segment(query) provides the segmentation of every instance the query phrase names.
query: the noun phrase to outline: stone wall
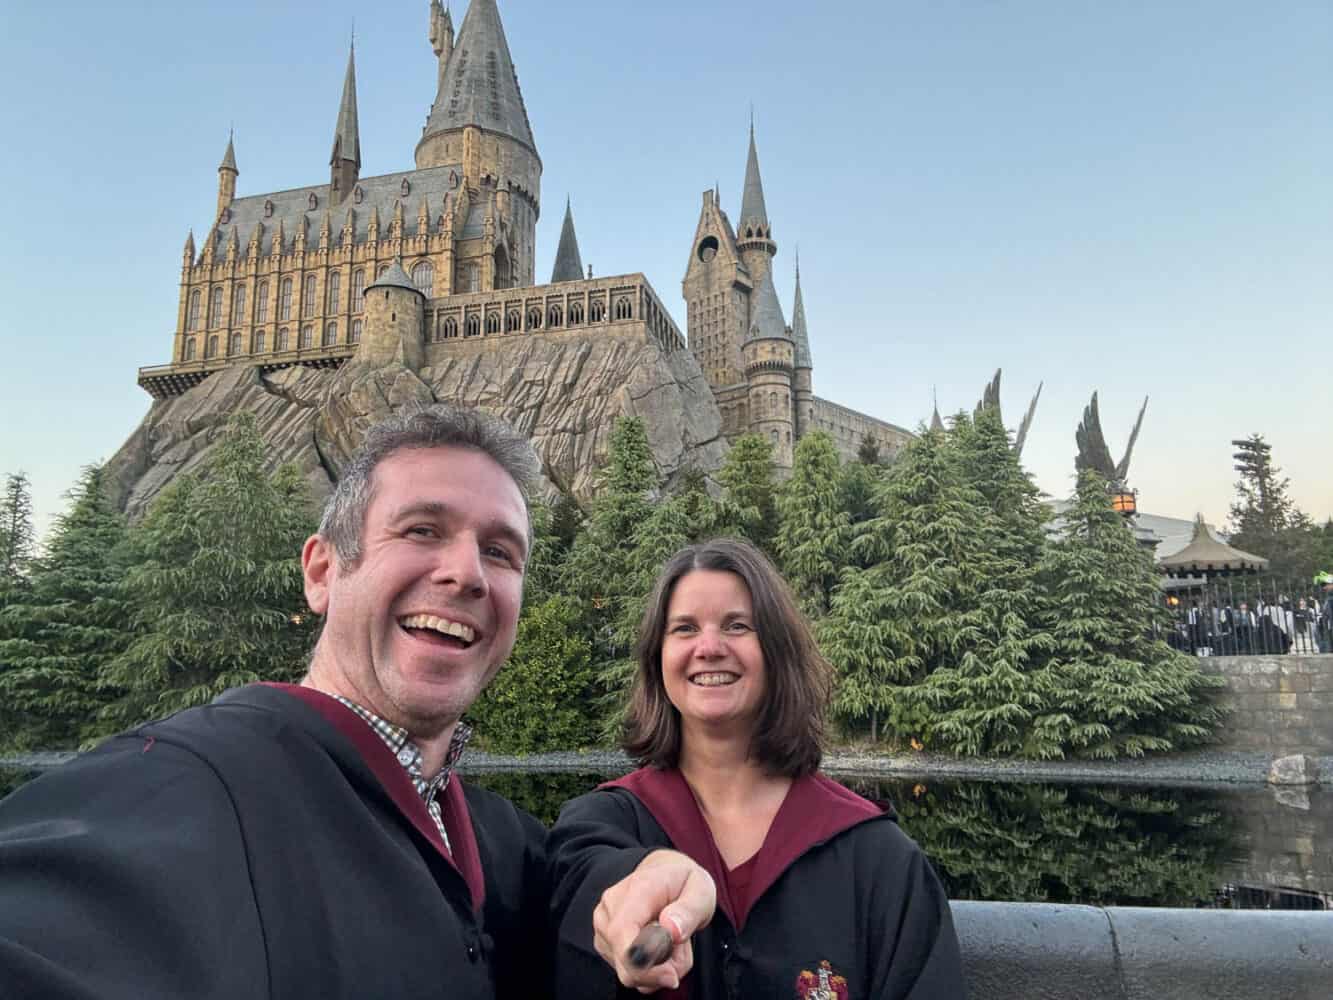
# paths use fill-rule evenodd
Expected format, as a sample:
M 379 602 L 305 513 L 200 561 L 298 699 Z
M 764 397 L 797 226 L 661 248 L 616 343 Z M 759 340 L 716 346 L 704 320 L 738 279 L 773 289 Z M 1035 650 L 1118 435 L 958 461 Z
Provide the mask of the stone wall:
M 1333 753 L 1333 655 L 1280 655 L 1266 656 L 1209 657 L 1198 661 L 1203 669 L 1223 678 L 1227 686 L 1223 701 L 1232 710 L 1222 737 L 1228 749 L 1266 752 L 1278 756 L 1296 753 L 1323 755 Z
M 1333 905 L 1333 788 L 1277 786 L 1267 788 L 1265 794 L 1230 796 L 1227 812 L 1235 822 L 1234 861 L 1224 869 L 1224 877 L 1235 886 L 1256 889 L 1271 888 L 1315 894 Z

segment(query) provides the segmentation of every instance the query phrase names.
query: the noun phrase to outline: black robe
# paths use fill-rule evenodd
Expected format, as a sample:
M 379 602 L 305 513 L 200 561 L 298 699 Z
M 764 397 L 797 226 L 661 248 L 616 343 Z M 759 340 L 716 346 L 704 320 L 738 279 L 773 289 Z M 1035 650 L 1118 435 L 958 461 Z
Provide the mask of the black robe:
M 20 788 L 0 805 L 0 998 L 310 998 L 395 997 L 523 998 L 547 996 L 544 832 L 538 821 L 492 793 L 452 780 L 441 805 L 454 853 L 451 857 L 405 771 L 366 723 L 332 698 L 306 689 L 258 684 L 229 692 L 213 703 L 127 733 Z
M 747 897 L 733 901 L 723 863 L 689 787 L 678 771 L 643 769 L 566 804 L 547 842 L 553 877 L 552 916 L 557 925 L 555 992 L 558 1000 L 638 997 L 638 993 L 620 988 L 611 969 L 592 947 L 592 914 L 603 891 L 630 873 L 651 850 L 674 847 L 708 869 L 718 887 L 718 909 L 711 923 L 693 937 L 694 968 L 678 990 L 655 994 L 705 1000 L 781 997 L 802 1000 L 954 1000 L 965 996 L 960 953 L 945 893 L 922 851 L 900 830 L 894 817 L 820 774 L 794 781 L 754 861 Z

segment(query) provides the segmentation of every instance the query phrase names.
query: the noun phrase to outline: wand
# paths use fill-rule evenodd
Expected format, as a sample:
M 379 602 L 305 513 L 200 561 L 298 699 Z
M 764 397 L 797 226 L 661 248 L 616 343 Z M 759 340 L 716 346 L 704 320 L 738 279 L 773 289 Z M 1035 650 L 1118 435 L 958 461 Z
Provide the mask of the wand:
M 630 966 L 640 969 L 655 966 L 664 962 L 670 957 L 674 947 L 674 942 L 671 933 L 659 923 L 650 923 L 641 930 L 627 951 L 627 956 Z

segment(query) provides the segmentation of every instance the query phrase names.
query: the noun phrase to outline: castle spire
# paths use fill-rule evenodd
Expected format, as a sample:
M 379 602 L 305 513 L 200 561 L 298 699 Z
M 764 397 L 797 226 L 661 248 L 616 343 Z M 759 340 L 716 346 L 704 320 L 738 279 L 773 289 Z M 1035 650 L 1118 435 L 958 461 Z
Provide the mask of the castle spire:
M 218 168 L 219 179 L 218 186 L 217 215 L 220 219 L 223 212 L 229 208 L 235 196 L 236 186 L 236 180 L 239 173 L 236 163 L 234 148 L 234 132 L 229 132 L 229 139 L 223 159 Z
M 219 166 L 219 171 L 228 170 L 238 174 L 239 172 L 236 162 L 234 148 L 234 130 L 229 130 L 229 138 L 226 150 L 222 161 Z
M 812 363 L 799 269 L 799 250 L 797 250 L 795 272 L 795 298 L 793 310 L 792 337 L 795 344 L 794 361 L 794 368 L 812 368 Z
M 741 210 L 739 220 L 741 232 L 748 225 L 762 226 L 766 233 L 769 225 L 759 167 L 753 120 L 750 127 L 749 147 Z
M 551 283 L 582 280 L 583 276 L 583 267 L 575 230 L 570 200 L 567 196 L 567 205 L 558 247 Z
M 349 48 L 349 55 L 330 161 L 331 171 L 330 201 L 335 205 L 341 203 L 353 189 L 358 179 L 361 160 L 354 60 L 354 41 Z

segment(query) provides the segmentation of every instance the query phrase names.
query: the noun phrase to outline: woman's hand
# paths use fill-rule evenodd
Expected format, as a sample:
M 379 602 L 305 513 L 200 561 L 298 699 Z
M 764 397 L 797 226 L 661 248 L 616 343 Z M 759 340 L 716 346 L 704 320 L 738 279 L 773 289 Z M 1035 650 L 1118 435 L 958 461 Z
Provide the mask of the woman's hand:
M 716 902 L 716 890 L 711 876 L 700 866 L 684 854 L 669 850 L 657 850 L 648 855 L 631 874 L 605 891 L 594 913 L 594 944 L 597 951 L 615 970 L 621 983 L 644 993 L 676 988 L 692 967 L 693 961 L 690 939 L 693 933 L 711 920 Z M 666 962 L 646 968 L 638 968 L 630 961 L 630 947 L 644 927 L 656 921 L 671 933 L 674 946 Z

